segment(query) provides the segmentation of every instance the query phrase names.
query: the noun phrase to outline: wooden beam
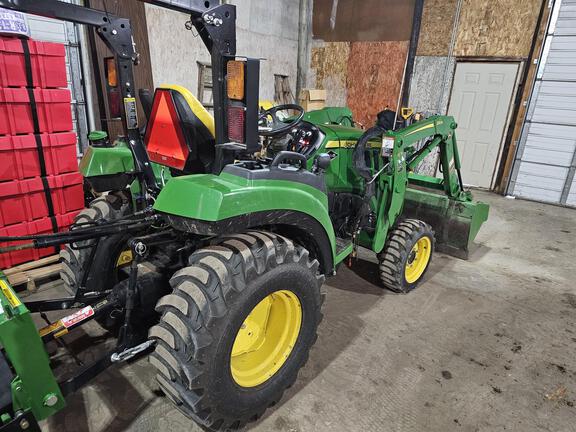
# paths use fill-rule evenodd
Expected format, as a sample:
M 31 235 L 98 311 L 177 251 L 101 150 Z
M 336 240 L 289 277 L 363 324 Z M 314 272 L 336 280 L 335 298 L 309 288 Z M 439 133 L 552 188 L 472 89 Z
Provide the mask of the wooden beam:
M 39 268 L 36 268 L 7 275 L 8 281 L 12 286 L 16 286 L 26 284 L 28 291 L 33 292 L 37 290 L 36 282 L 47 277 L 59 275 L 62 268 L 61 262 L 54 264 Z
M 37 268 L 58 262 L 59 260 L 59 255 L 52 255 L 47 257 L 34 261 L 15 266 L 6 270 L 3 270 L 3 273 L 7 276 Z

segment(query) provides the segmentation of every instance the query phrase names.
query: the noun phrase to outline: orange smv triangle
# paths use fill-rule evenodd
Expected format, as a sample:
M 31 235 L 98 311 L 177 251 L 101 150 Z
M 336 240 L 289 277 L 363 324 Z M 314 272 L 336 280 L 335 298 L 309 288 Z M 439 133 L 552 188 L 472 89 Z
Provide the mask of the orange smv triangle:
M 189 151 L 170 90 L 164 89 L 157 89 L 155 94 L 154 101 L 149 122 L 146 132 L 145 141 L 148 153 L 151 161 L 180 170 L 184 169 L 189 153 Z

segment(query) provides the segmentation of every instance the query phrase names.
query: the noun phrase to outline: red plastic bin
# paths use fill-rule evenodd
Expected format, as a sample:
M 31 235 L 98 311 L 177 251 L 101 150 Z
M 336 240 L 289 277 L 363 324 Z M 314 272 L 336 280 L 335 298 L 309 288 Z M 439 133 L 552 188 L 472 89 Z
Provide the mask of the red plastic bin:
M 41 175 L 40 165 L 35 136 L 31 134 L 12 136 L 0 136 L 0 178 L 0 182 L 36 177 Z M 78 168 L 76 142 L 77 144 L 76 134 L 72 132 L 45 134 L 40 134 L 45 161 L 47 175 L 55 175 L 72 172 L 76 172 Z
M 6 226 L 26 221 L 31 221 L 46 217 L 49 215 L 42 179 L 38 177 L 31 179 L 0 183 L 0 226 Z M 54 214 L 59 215 L 82 209 L 84 205 L 83 180 L 79 172 L 47 177 L 47 182 L 49 186 L 54 208 Z
M 45 133 L 72 131 L 71 95 L 69 89 L 33 89 L 37 108 L 40 132 Z M 35 133 L 28 89 L 23 88 L 1 88 L 0 93 L 0 135 L 11 135 Z
M 30 222 L 24 222 L 14 225 L 8 227 L 0 228 L 0 236 L 22 236 L 38 234 L 47 234 L 52 232 L 52 223 L 49 217 Z M 0 254 L 0 269 L 5 269 L 30 261 L 54 254 L 56 250 L 52 247 L 40 249 L 29 249 L 2 254 Z M 71 225 L 79 210 L 56 216 L 56 222 L 60 231 L 64 231 Z M 28 241 L 19 241 L 15 242 L 0 243 L 1 247 L 11 246 L 30 242 Z
M 32 70 L 32 87 L 52 88 L 67 87 L 67 79 L 65 57 L 65 46 L 62 44 L 47 42 L 28 40 Z M 0 87 L 25 87 L 29 85 L 27 81 L 24 51 L 21 40 L 17 38 L 4 37 L 0 37 Z

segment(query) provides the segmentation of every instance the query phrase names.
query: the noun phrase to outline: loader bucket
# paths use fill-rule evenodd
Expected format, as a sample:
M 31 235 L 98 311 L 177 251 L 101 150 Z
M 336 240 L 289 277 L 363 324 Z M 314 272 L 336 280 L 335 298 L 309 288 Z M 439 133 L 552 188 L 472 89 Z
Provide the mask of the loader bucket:
M 467 259 L 474 240 L 482 224 L 487 220 L 489 207 L 486 203 L 470 200 L 458 200 L 449 198 L 445 193 L 411 188 L 407 188 L 403 214 L 403 218 L 414 218 L 422 220 L 431 225 L 435 233 L 436 245 L 436 250 L 463 259 Z

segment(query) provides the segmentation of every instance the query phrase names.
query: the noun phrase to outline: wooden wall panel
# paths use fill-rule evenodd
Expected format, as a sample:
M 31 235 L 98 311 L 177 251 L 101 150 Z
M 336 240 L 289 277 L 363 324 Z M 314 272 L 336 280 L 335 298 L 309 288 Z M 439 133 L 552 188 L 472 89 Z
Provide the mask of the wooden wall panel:
M 453 23 L 455 15 L 457 0 L 425 0 L 418 44 L 417 55 L 422 56 L 444 56 L 448 55 L 452 32 Z
M 330 42 L 324 43 L 320 46 L 312 48 L 311 63 L 311 68 L 315 74 L 315 82 L 310 82 L 309 85 L 319 89 L 323 89 L 327 91 L 327 98 L 326 102 L 328 106 L 338 106 L 346 104 L 346 89 L 350 43 L 346 42 Z
M 458 56 L 497 57 L 524 57 L 528 56 L 542 0 L 487 0 L 463 0 L 457 39 L 454 54 Z
M 355 42 L 351 44 L 348 66 L 348 93 L 347 98 L 348 106 L 352 109 L 355 119 L 368 127 L 374 125 L 376 114 L 387 106 L 395 111 L 397 105 L 408 48 L 408 41 L 400 42 Z

